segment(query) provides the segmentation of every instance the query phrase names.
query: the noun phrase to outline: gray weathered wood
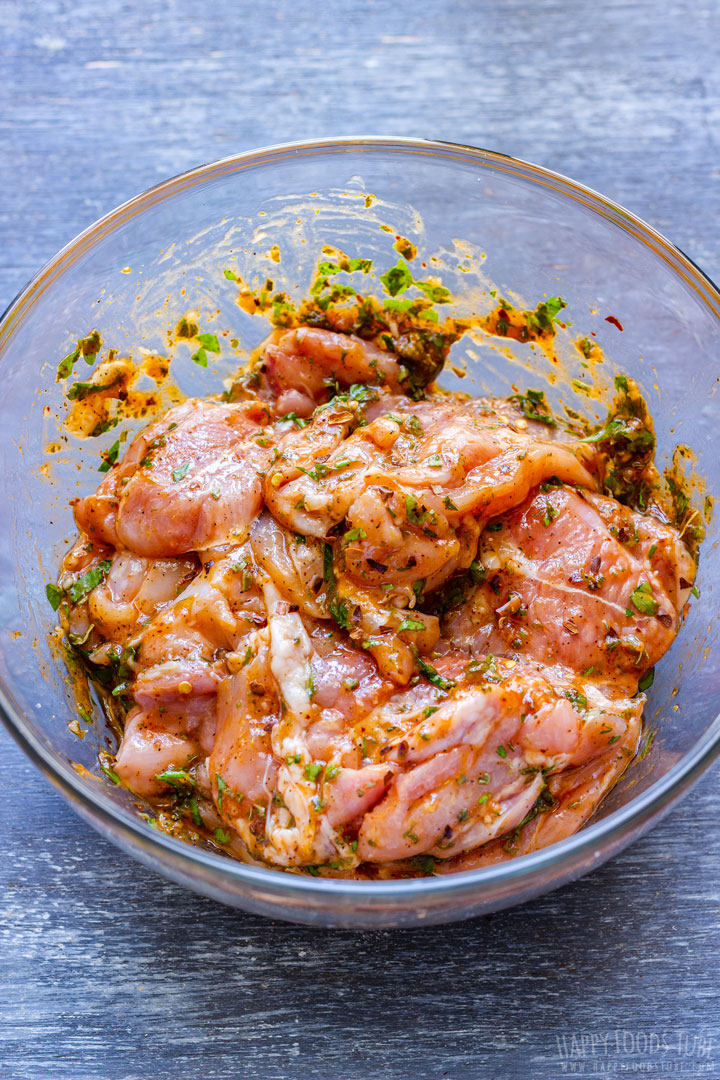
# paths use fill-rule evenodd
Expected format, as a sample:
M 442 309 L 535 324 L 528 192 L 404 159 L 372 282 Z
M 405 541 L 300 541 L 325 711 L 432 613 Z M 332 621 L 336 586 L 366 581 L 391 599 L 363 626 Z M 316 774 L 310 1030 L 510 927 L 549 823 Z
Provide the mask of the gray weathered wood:
M 335 933 L 273 923 L 226 910 L 162 881 L 110 847 L 77 819 L 4 734 L 0 734 L 0 834 L 3 838 L 0 913 L 0 1078 L 123 1080 L 442 1077 L 555 1078 L 574 1062 L 575 1075 L 604 1077 L 642 1068 L 642 1075 L 720 1076 L 720 998 L 716 971 L 720 934 L 720 800 L 715 769 L 675 813 L 642 842 L 588 878 L 528 907 L 460 925 L 414 932 Z M 22 4 L 0 1 L 3 77 L 0 81 L 0 304 L 6 303 L 45 259 L 103 211 L 166 176 L 250 146 L 303 137 L 364 132 L 440 137 L 506 151 L 565 172 L 615 198 L 666 232 L 716 279 L 720 274 L 720 64 L 720 8 L 713 2 L 554 0 L 420 4 L 297 0 L 266 5 L 235 1 L 151 3 L 48 0 Z

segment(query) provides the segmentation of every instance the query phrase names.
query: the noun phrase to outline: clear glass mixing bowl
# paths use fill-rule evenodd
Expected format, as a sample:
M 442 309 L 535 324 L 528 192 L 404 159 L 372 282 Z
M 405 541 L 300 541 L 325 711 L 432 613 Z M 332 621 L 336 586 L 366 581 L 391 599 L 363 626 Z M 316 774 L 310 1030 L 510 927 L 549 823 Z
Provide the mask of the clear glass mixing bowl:
M 252 867 L 176 840 L 148 826 L 131 795 L 97 778 L 96 752 L 109 744 L 102 722 L 96 719 L 82 742 L 66 728 L 75 711 L 63 664 L 47 638 L 54 620 L 43 591 L 74 531 L 68 499 L 96 486 L 99 446 L 114 439 L 62 442 L 63 395 L 55 376 L 58 361 L 78 335 L 97 325 L 107 344 L 130 350 L 139 342 L 158 353 L 167 349 L 166 331 L 189 306 L 221 310 L 220 320 L 247 349 L 257 344 L 268 327 L 235 305 L 236 288 L 222 276 L 224 266 L 238 266 L 306 288 L 321 244 L 336 244 L 350 254 L 394 261 L 393 235 L 377 227 L 384 222 L 414 241 L 432 271 L 432 254 L 442 259 L 442 280 L 460 294 L 469 284 L 467 253 L 498 288 L 534 303 L 544 295 L 561 294 L 579 331 L 594 330 L 611 366 L 635 375 L 649 398 L 656 423 L 661 464 L 679 442 L 692 448 L 709 493 L 720 491 L 720 454 L 714 449 L 719 425 L 720 295 L 711 282 L 672 244 L 625 210 L 581 185 L 532 165 L 475 148 L 392 138 L 348 138 L 276 147 L 238 155 L 164 182 L 97 221 L 49 262 L 9 308 L 0 325 L 0 428 L 2 432 L 0 534 L 0 712 L 18 743 L 86 820 L 126 851 L 177 882 L 229 904 L 282 919 L 357 928 L 451 921 L 522 902 L 587 872 L 651 826 L 687 791 L 720 749 L 717 643 L 719 555 L 716 522 L 709 524 L 698 580 L 701 590 L 673 650 L 661 663 L 649 697 L 645 722 L 659 734 L 644 762 L 632 766 L 589 827 L 555 846 L 477 872 L 388 882 L 326 880 Z M 470 375 L 462 383 L 449 371 L 448 384 L 503 394 L 530 377 L 511 359 L 458 344 Z M 196 368 L 185 355 L 172 364 L 184 392 L 215 393 L 238 360 L 221 357 L 215 374 Z M 283 249 L 280 265 L 271 256 L 275 242 Z M 624 331 L 603 320 L 608 313 L 619 319 Z

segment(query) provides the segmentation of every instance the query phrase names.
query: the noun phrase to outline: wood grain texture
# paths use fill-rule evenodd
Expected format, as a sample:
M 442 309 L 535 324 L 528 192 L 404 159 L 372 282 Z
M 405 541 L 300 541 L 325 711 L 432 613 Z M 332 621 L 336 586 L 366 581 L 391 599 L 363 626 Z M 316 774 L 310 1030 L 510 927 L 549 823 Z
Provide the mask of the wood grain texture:
M 447 928 L 371 933 L 324 932 L 270 922 L 225 909 L 166 883 L 113 849 L 78 820 L 2 732 L 0 739 L 0 834 L 4 850 L 0 866 L 1 1080 L 193 1080 L 321 1078 L 553 1078 L 566 1075 L 720 1076 L 720 1016 L 716 961 L 720 944 L 720 800 L 715 769 L 674 814 L 645 839 L 585 880 L 521 909 Z M 564 172 L 614 197 L 670 236 L 712 276 L 720 277 L 720 8 L 716 3 L 597 0 L 452 0 L 431 4 L 283 0 L 267 6 L 242 2 L 39 0 L 26 4 L 0 1 L 4 77 L 0 81 L 0 305 L 5 305 L 43 261 L 101 213 L 166 176 L 244 148 L 297 138 L 367 132 L 438 137 L 502 150 Z

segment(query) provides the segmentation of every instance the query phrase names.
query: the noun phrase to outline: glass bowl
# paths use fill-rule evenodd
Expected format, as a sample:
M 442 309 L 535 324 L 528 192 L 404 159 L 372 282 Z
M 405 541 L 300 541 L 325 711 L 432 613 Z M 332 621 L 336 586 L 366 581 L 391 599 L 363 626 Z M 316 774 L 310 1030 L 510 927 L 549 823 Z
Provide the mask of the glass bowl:
M 49 636 L 55 621 L 44 592 L 74 531 L 68 500 L 97 486 L 99 453 L 115 436 L 81 442 L 64 435 L 62 386 L 55 381 L 58 360 L 93 326 L 121 352 L 141 342 L 149 351 L 167 351 L 167 332 L 189 306 L 210 312 L 249 350 L 267 333 L 267 324 L 237 307 L 235 286 L 222 275 L 225 266 L 281 280 L 302 293 L 322 244 L 335 244 L 351 255 L 395 261 L 394 231 L 412 240 L 431 269 L 441 265 L 443 282 L 456 292 L 488 282 L 533 304 L 546 295 L 561 294 L 578 332 L 595 332 L 607 355 L 607 374 L 620 369 L 635 376 L 649 399 L 656 425 L 661 466 L 679 442 L 692 448 L 684 462 L 704 478 L 710 495 L 720 489 L 720 458 L 716 446 L 720 376 L 720 295 L 712 283 L 671 243 L 621 207 L 569 179 L 518 160 L 471 147 L 396 138 L 346 138 L 286 145 L 245 153 L 172 178 L 106 215 L 57 254 L 12 303 L 0 325 L 0 428 L 3 432 L 0 527 L 0 711 L 13 737 L 83 818 L 132 856 L 183 885 L 236 907 L 291 921 L 356 928 L 410 925 L 456 920 L 523 902 L 589 871 L 657 822 L 691 786 L 720 750 L 718 652 L 720 555 L 715 521 L 709 522 L 699 573 L 701 601 L 693 603 L 676 645 L 659 666 L 646 709 L 646 726 L 658 734 L 645 760 L 632 766 L 588 827 L 554 846 L 478 871 L 387 882 L 328 880 L 246 865 L 157 831 L 140 815 L 136 797 L 108 783 L 98 772 L 96 752 L 110 744 L 103 722 L 96 718 L 82 741 L 66 727 L 77 713 L 60 652 Z M 461 342 L 456 348 L 468 371 L 464 381 L 448 370 L 447 385 L 506 394 L 514 382 L 528 384 L 528 361 L 538 380 L 548 375 L 537 357 L 483 352 Z M 215 393 L 239 361 L 235 352 L 204 372 L 182 355 L 172 362 L 175 379 L 185 393 Z

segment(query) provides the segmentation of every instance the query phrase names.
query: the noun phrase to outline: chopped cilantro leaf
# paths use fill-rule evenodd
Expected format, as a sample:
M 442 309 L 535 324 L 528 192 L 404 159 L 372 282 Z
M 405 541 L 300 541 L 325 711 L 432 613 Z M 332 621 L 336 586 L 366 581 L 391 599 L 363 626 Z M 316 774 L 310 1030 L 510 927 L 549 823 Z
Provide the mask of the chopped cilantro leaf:
M 203 826 L 203 821 L 198 806 L 197 799 L 193 797 L 189 801 L 189 805 L 193 822 L 199 829 Z
M 639 681 L 638 686 L 639 691 L 643 692 L 649 688 L 654 682 L 655 671 L 654 667 L 648 668 L 648 670 Z
M 416 649 L 413 649 L 420 672 L 428 681 L 442 690 L 448 691 L 452 689 L 456 686 L 455 680 L 445 678 L 436 670 L 434 666 L 423 659 L 418 653 Z
M 178 482 L 182 480 L 187 474 L 190 467 L 190 462 L 187 462 L 175 469 L 172 473 L 172 477 L 174 482 Z
M 103 560 L 76 580 L 67 590 L 67 595 L 69 599 L 73 604 L 77 604 L 87 596 L 105 577 L 112 565 L 111 560 Z
M 292 421 L 301 429 L 307 426 L 309 422 L 308 420 L 298 417 L 297 412 L 288 412 L 276 422 L 280 423 Z
M 380 280 L 391 297 L 395 297 L 400 293 L 405 292 L 413 283 L 413 278 L 410 269 L 404 259 L 401 258 L 396 265 L 388 270 L 385 274 L 381 275 Z
M 423 282 L 415 280 L 414 283 L 417 288 L 422 291 L 427 298 L 433 303 L 442 304 L 446 304 L 450 302 L 450 291 L 445 287 L 441 285 L 435 285 L 428 282 Z
M 203 333 L 197 335 L 197 340 L 204 349 L 215 354 L 220 354 L 220 346 L 216 335 L 211 333 Z
M 407 312 L 413 307 L 414 302 L 411 298 L 405 297 L 401 298 L 391 297 L 384 301 L 384 306 L 386 310 L 403 314 Z
M 62 358 L 59 364 L 57 372 L 57 380 L 66 378 L 72 373 L 75 362 L 82 355 L 88 365 L 93 364 L 102 345 L 102 340 L 98 331 L 94 330 L 89 334 L 77 340 L 75 349 Z
M 46 596 L 51 606 L 53 611 L 57 611 L 64 596 L 63 590 L 55 584 L 50 583 L 46 585 Z
M 552 415 L 543 391 L 529 389 L 524 395 L 520 394 L 513 395 L 510 399 L 522 412 L 526 418 L 540 422 L 552 427 L 557 426 L 557 422 Z
M 93 394 L 108 390 L 120 382 L 122 378 L 122 374 L 118 374 L 107 383 L 102 383 L 84 382 L 80 381 L 73 383 L 67 392 L 67 399 L 73 401 L 81 401 Z
M 103 461 L 97 470 L 101 472 L 108 472 L 118 459 L 120 446 L 120 441 L 118 438 L 108 450 L 103 453 Z
M 183 769 L 168 769 L 155 775 L 155 779 L 167 784 L 178 789 L 184 789 L 195 786 L 195 780 Z
M 633 591 L 630 595 L 630 599 L 636 610 L 645 615 L 654 615 L 658 612 L 659 604 L 655 599 L 650 584 L 646 581 L 642 581 Z
M 363 528 L 353 528 L 345 533 L 343 537 L 343 546 L 346 547 L 352 542 L 366 539 L 367 535 Z

